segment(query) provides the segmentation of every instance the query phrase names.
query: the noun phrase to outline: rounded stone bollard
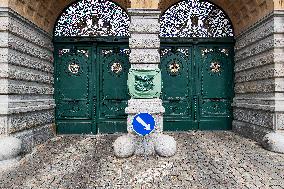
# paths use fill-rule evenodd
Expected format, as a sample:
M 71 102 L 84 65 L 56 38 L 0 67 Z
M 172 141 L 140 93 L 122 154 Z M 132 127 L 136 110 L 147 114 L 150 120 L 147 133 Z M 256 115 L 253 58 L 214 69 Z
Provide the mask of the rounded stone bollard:
M 157 134 L 155 141 L 155 150 L 158 155 L 165 157 L 170 157 L 174 155 L 175 155 L 177 147 L 176 146 L 176 142 L 174 138 L 170 136 L 162 134 Z
M 20 153 L 21 151 L 22 145 L 22 141 L 20 139 L 13 137 L 3 137 L 1 138 L 0 139 L 0 161 L 12 159 L 16 158 Z
M 117 138 L 113 144 L 114 150 L 115 155 L 118 157 L 124 158 L 129 157 L 133 155 L 135 151 L 135 145 L 134 138 L 128 134 L 129 135 L 124 135 Z
M 276 152 L 279 153 L 283 153 L 284 155 L 284 133 L 280 133 L 274 132 L 276 133 L 270 133 L 264 136 L 263 141 L 262 139 L 262 144 L 264 148 L 270 151 Z

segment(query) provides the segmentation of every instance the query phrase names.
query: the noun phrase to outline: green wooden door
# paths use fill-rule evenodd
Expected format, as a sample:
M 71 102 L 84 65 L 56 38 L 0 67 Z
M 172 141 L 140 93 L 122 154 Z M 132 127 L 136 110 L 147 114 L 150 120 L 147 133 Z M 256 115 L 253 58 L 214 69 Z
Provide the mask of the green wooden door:
M 127 116 L 125 113 L 125 108 L 127 107 L 127 103 L 130 98 L 128 91 L 127 83 L 128 73 L 130 68 L 129 59 L 129 49 L 126 47 L 110 47 L 107 46 L 98 48 L 99 58 L 100 66 L 101 64 L 99 83 L 100 87 L 98 103 L 99 110 L 97 115 L 98 121 L 98 132 L 109 133 L 127 131 L 126 122 Z
M 129 54 L 128 46 L 120 44 L 100 44 L 94 43 L 89 45 L 71 44 L 57 44 L 55 50 L 55 89 L 56 111 L 56 123 L 57 133 L 62 134 L 105 133 L 126 132 L 126 115 L 124 112 L 129 96 L 127 90 L 127 74 L 130 67 L 128 58 Z
M 167 44 L 162 44 L 161 53 L 161 66 L 163 84 L 162 95 L 163 104 L 166 110 L 164 117 L 164 129 L 169 131 L 200 130 L 226 130 L 231 129 L 232 119 L 232 110 L 231 105 L 233 97 L 233 46 L 229 44 L 227 45 L 209 44 L 201 45 L 191 43 L 185 44 L 169 43 Z
M 192 71 L 193 65 L 192 46 L 184 47 L 169 47 L 164 46 L 161 50 L 161 62 L 160 67 L 162 75 L 162 94 L 163 106 L 165 107 L 164 122 L 164 126 L 165 130 L 182 130 L 197 129 L 197 125 L 195 121 L 194 115 L 194 108 L 195 100 L 193 96 L 193 84 L 194 86 Z

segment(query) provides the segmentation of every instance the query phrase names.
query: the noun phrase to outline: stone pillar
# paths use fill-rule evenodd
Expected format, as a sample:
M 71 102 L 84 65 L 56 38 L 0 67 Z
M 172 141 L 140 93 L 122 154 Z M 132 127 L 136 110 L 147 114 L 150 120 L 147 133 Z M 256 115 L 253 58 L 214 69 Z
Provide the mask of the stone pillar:
M 159 21 L 160 11 L 153 9 L 128 9 L 131 19 L 130 31 L 131 35 L 129 43 L 131 51 L 130 58 L 131 68 L 129 72 L 128 83 L 129 92 L 132 98 L 128 101 L 128 106 L 125 111 L 128 115 L 127 125 L 128 135 L 120 137 L 114 142 L 114 149 L 117 156 L 122 157 L 127 157 L 134 154 L 139 155 L 152 155 L 156 153 L 162 156 L 171 156 L 175 154 L 176 150 L 176 142 L 172 137 L 162 134 L 163 130 L 163 114 L 165 110 L 162 105 L 162 101 L 160 98 L 162 84 L 161 79 L 161 73 L 159 68 L 160 60 L 160 56 L 159 52 L 160 44 L 159 34 L 160 26 Z M 155 119 L 155 123 L 156 123 L 154 131 L 145 137 L 141 137 L 134 132 L 132 125 L 132 120 L 137 113 L 150 113 Z M 137 78 L 141 78 L 138 81 Z
M 277 152 L 284 152 L 284 82 L 283 78 L 284 74 L 284 68 L 283 64 L 284 56 L 283 50 L 284 44 L 283 37 L 284 31 L 283 27 L 284 23 L 283 19 L 284 11 L 274 11 L 236 37 L 235 56 L 235 96 L 233 105 L 234 107 L 234 114 L 233 129 L 242 135 L 262 143 L 265 148 Z

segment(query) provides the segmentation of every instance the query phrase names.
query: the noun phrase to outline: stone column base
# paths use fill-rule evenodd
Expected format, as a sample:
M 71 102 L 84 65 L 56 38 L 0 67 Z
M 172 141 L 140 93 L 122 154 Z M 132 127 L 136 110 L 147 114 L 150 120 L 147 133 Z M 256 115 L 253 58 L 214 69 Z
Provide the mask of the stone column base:
M 284 154 L 284 131 L 275 131 L 277 132 L 270 133 L 264 136 L 262 143 L 263 147 L 268 150 L 270 151 Z
M 164 157 L 168 157 L 173 156 L 176 152 L 176 142 L 174 138 L 170 136 L 162 134 L 163 133 L 156 133 L 143 137 L 137 135 L 131 134 L 124 135 L 116 139 L 116 140 L 113 145 L 114 147 L 115 156 L 124 158 L 129 157 L 133 155 L 146 156 L 154 155 L 157 154 Z
M 4 169 L 5 168 L 10 167 L 17 163 L 20 158 L 19 157 L 22 147 L 22 141 L 19 139 L 14 137 L 10 137 L 4 136 L 0 138 L 0 169 Z
M 126 112 L 128 115 L 127 126 L 128 134 L 120 137 L 113 143 L 115 155 L 119 157 L 129 157 L 133 155 L 146 156 L 153 155 L 157 154 L 161 156 L 168 157 L 173 156 L 176 152 L 176 142 L 174 138 L 170 136 L 162 134 L 163 130 L 163 114 L 165 110 L 162 104 L 162 99 L 132 99 L 128 101 L 128 107 L 126 108 Z M 140 136 L 133 131 L 132 121 L 136 114 L 140 113 L 149 113 L 154 117 L 155 121 L 155 128 L 152 133 L 146 136 Z

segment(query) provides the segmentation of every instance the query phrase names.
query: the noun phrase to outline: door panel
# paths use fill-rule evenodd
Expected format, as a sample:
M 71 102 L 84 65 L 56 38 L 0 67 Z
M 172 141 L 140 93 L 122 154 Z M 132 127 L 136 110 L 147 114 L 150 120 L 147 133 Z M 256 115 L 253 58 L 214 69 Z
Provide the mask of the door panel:
M 61 125 L 61 133 L 69 133 L 66 129 L 62 129 L 73 125 L 74 130 L 78 131 L 79 133 L 91 130 L 91 123 L 85 120 L 91 120 L 90 91 L 91 50 L 91 47 L 86 47 L 71 46 L 67 47 L 62 47 L 57 50 L 58 54 L 56 61 L 56 88 L 55 92 L 56 100 L 56 119 L 59 120 L 57 124 Z M 79 124 L 84 126 L 79 126 Z
M 130 98 L 128 92 L 127 79 L 130 66 L 129 61 L 129 50 L 126 46 L 125 48 L 117 46 L 118 47 L 100 47 L 99 50 L 101 70 L 101 81 L 99 106 L 100 106 L 99 114 L 99 118 L 98 129 L 102 132 L 111 132 L 126 131 L 126 120 L 127 116 L 125 113 L 125 109 L 127 106 L 127 102 Z
M 232 124 L 228 124 L 232 119 L 231 105 L 233 94 L 233 80 L 232 82 L 233 74 L 233 69 L 232 60 L 230 54 L 231 50 L 230 47 L 214 46 L 207 46 L 205 47 L 199 47 L 199 57 L 200 81 L 201 86 L 200 107 L 200 111 L 201 113 L 199 129 L 209 129 L 213 127 L 209 124 L 218 125 L 218 127 L 213 129 L 230 129 Z
M 59 59 L 58 70 L 59 73 L 57 79 L 57 84 L 59 89 L 58 94 L 59 103 L 57 104 L 58 110 L 58 118 L 62 119 L 71 118 L 77 118 L 88 119 L 90 118 L 89 105 L 89 67 L 90 63 L 89 54 L 89 49 L 85 48 L 84 50 L 81 49 L 75 50 L 75 52 L 70 51 L 62 54 Z
M 160 67 L 162 74 L 162 94 L 163 106 L 165 107 L 164 122 L 164 126 L 165 130 L 188 130 L 194 128 L 192 112 L 193 112 L 192 104 L 192 78 L 191 74 L 192 66 L 192 47 L 166 47 L 164 46 L 161 50 L 161 62 Z

